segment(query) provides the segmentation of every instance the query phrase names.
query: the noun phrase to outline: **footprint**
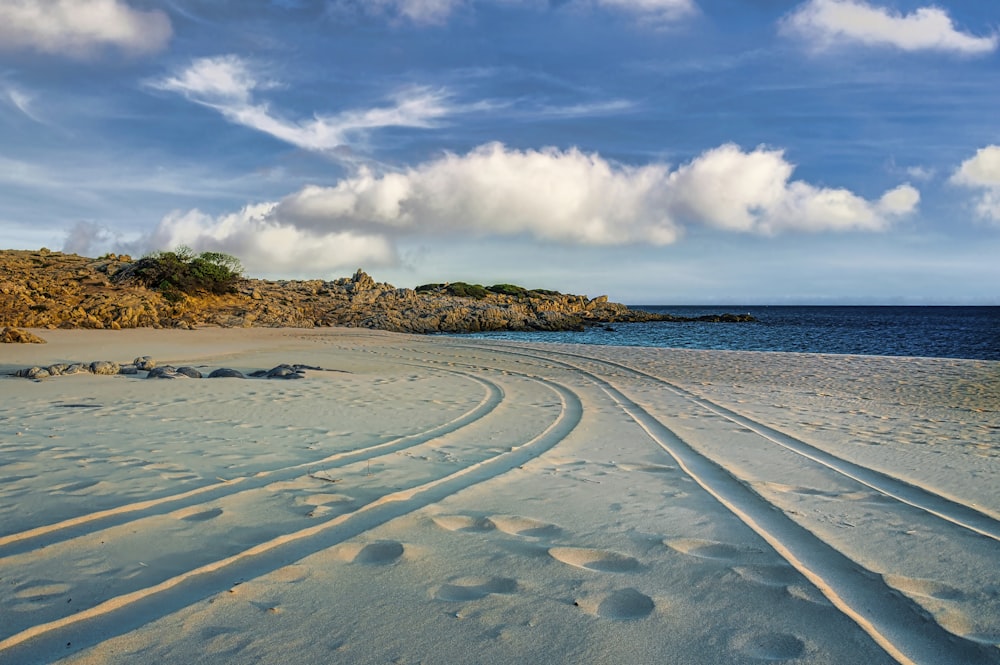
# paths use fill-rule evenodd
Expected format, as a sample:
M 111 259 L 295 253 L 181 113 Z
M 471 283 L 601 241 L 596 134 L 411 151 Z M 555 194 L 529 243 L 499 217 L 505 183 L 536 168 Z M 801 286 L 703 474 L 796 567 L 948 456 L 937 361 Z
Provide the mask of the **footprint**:
M 678 552 L 699 558 L 733 563 L 749 554 L 763 554 L 760 550 L 739 547 L 719 542 L 696 539 L 675 539 L 664 541 L 664 544 Z
M 53 492 L 69 493 L 78 492 L 98 485 L 102 481 L 95 480 L 90 481 L 82 481 L 55 487 L 49 490 Z
M 735 638 L 732 643 L 732 647 L 744 655 L 754 659 L 768 661 L 777 661 L 798 658 L 805 652 L 805 645 L 803 641 L 793 635 L 784 633 L 757 633 L 740 635 Z
M 654 601 L 648 596 L 632 588 L 625 588 L 594 598 L 587 598 L 576 601 L 575 604 L 591 614 L 600 617 L 620 621 L 625 621 L 641 619 L 651 614 L 655 607 Z
M 47 584 L 39 584 L 23 587 L 17 590 L 14 594 L 16 598 L 23 600 L 43 600 L 64 594 L 71 589 L 70 585 L 62 583 L 51 583 Z
M 575 567 L 604 572 L 627 572 L 639 569 L 640 565 L 636 559 L 616 552 L 586 548 L 566 547 L 555 547 L 548 550 L 549 555 L 561 562 Z
M 435 599 L 453 602 L 465 602 L 480 599 L 492 594 L 512 594 L 518 590 L 518 584 L 515 579 L 494 577 L 492 578 L 465 578 L 457 580 L 453 583 L 443 585 L 436 590 L 433 595 Z
M 397 560 L 404 552 L 404 547 L 401 543 L 394 541 L 384 541 L 369 544 L 364 546 L 354 557 L 352 562 L 373 565 L 387 565 Z
M 634 464 L 624 463 L 617 466 L 624 471 L 639 471 L 649 473 L 658 473 L 656 474 L 670 473 L 676 471 L 676 467 L 666 465 L 652 464 Z
M 512 535 L 527 537 L 555 537 L 562 533 L 562 529 L 555 525 L 528 518 L 516 516 L 493 516 L 490 520 L 499 530 Z
M 905 577 L 897 575 L 883 575 L 883 579 L 891 586 L 906 594 L 942 600 L 960 601 L 965 599 L 966 595 L 960 590 L 942 583 L 931 580 Z
M 739 566 L 732 568 L 741 578 L 760 585 L 774 587 L 785 587 L 801 581 L 801 577 L 795 569 L 787 565 L 752 565 L 750 566 Z
M 432 518 L 435 523 L 442 528 L 451 531 L 476 532 L 486 532 L 495 529 L 496 525 L 489 518 L 481 517 L 473 517 L 462 515 L 452 515 L 448 516 L 437 516 Z
M 220 508 L 216 508 L 198 512 L 191 512 L 195 509 L 190 509 L 186 512 L 178 515 L 178 519 L 190 522 L 201 522 L 210 520 L 220 516 L 224 511 Z

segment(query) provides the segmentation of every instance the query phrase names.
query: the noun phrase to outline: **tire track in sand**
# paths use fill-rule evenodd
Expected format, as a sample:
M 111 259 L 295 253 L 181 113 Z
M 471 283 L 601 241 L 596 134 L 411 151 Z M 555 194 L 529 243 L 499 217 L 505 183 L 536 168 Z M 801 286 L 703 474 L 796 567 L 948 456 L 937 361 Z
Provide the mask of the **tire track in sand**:
M 94 527 L 92 531 L 128 523 L 151 515 L 165 513 L 231 496 L 295 477 L 316 466 L 337 467 L 408 449 L 462 429 L 488 416 L 503 402 L 503 389 L 496 383 L 482 378 L 451 370 L 437 370 L 443 372 L 460 375 L 482 385 L 484 396 L 473 408 L 451 420 L 423 431 L 397 437 L 366 447 L 340 452 L 318 459 L 294 465 L 257 471 L 250 475 L 232 478 L 184 492 L 132 503 L 81 515 L 54 523 L 0 536 L 0 556 L 4 557 L 82 535 L 78 527 L 89 525 Z M 197 498 L 192 503 L 187 500 Z
M 882 577 L 854 561 L 794 521 L 779 508 L 752 490 L 737 477 L 695 449 L 607 380 L 581 367 L 551 357 L 490 346 L 494 350 L 556 364 L 579 373 L 595 384 L 615 403 L 697 484 L 768 543 L 778 554 L 803 575 L 839 610 L 853 621 L 893 658 L 903 665 L 936 665 L 959 662 L 969 665 L 1000 663 L 1000 650 L 952 634 L 926 614 L 918 604 L 893 590 Z M 570 356 L 605 364 L 660 381 L 655 377 L 623 365 L 552 350 L 554 356 Z
M 554 447 L 573 431 L 582 419 L 583 407 L 580 398 L 568 388 L 549 380 L 523 375 L 531 380 L 545 385 L 557 395 L 560 406 L 558 415 L 544 430 L 525 442 L 504 452 L 471 464 L 443 477 L 409 488 L 386 494 L 348 513 L 342 514 L 310 527 L 276 537 L 235 554 L 173 576 L 154 585 L 115 596 L 74 614 L 31 626 L 0 640 L 0 659 L 4 662 L 47 662 L 66 655 L 65 645 L 72 643 L 75 649 L 125 633 L 160 617 L 232 587 L 234 579 L 251 579 L 360 535 L 391 520 L 426 507 L 462 490 L 492 479 L 522 465 Z

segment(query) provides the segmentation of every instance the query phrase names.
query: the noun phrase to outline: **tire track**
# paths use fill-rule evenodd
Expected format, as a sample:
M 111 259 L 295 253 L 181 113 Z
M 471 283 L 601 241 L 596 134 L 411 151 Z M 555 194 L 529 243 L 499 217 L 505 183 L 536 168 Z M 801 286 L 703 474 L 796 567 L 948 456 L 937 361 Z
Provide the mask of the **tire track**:
M 574 430 L 582 419 L 583 407 L 580 398 L 568 388 L 549 380 L 526 376 L 533 381 L 545 385 L 558 396 L 560 407 L 559 414 L 542 432 L 509 450 L 469 465 L 443 477 L 409 488 L 386 494 L 352 511 L 300 530 L 278 536 L 240 552 L 170 577 L 154 585 L 112 597 L 77 613 L 29 627 L 0 640 L 0 655 L 3 662 L 46 662 L 66 655 L 65 645 L 71 644 L 81 647 L 131 630 L 231 587 L 234 579 L 251 579 L 362 534 L 391 520 L 426 507 L 460 491 L 497 477 L 552 449 Z
M 518 355 L 558 364 L 578 372 L 596 385 L 634 421 L 692 480 L 768 543 L 783 558 L 810 581 L 839 610 L 853 621 L 893 658 L 903 665 L 937 665 L 941 663 L 960 662 L 971 665 L 1000 663 L 1000 651 L 952 634 L 927 615 L 919 605 L 892 589 L 881 576 L 863 567 L 800 525 L 717 463 L 698 452 L 679 436 L 605 379 L 580 367 L 544 356 L 505 350 L 512 355 Z M 609 364 L 650 378 L 656 378 L 623 365 Z M 575 355 L 552 351 L 554 355 Z
M 667 390 L 701 408 L 749 430 L 771 443 L 804 457 L 883 495 L 973 532 L 1000 542 L 1000 521 L 968 504 L 875 470 L 854 463 L 822 450 L 803 441 L 689 391 L 659 377 L 617 362 L 554 350 L 549 353 L 598 363 L 626 371 L 664 386 Z M 564 363 L 568 367 L 580 371 L 587 371 L 570 363 Z M 540 359 L 530 354 L 520 354 Z
M 250 475 L 233 478 L 180 493 L 137 502 L 90 513 L 0 537 L 0 556 L 6 557 L 34 548 L 48 545 L 82 535 L 78 527 L 97 523 L 95 530 L 117 526 L 152 515 L 166 513 L 263 487 L 269 484 L 297 477 L 303 471 L 322 465 L 334 468 L 414 447 L 448 434 L 456 432 L 488 416 L 503 402 L 504 392 L 497 383 L 464 373 L 448 370 L 436 370 L 460 375 L 482 385 L 485 389 L 483 397 L 475 407 L 451 420 L 424 431 L 394 438 L 374 445 L 333 454 L 323 458 L 289 466 L 257 471 Z M 238 485 L 239 489 L 235 492 L 229 490 Z M 193 497 L 200 501 L 187 503 Z

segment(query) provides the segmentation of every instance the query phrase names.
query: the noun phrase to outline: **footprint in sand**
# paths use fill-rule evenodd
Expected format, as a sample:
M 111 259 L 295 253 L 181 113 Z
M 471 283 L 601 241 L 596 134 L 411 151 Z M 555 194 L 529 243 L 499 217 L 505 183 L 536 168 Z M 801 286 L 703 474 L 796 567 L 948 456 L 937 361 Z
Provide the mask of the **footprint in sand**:
M 676 467 L 666 465 L 654 464 L 639 464 L 623 463 L 616 466 L 625 471 L 636 471 L 659 474 L 670 473 L 676 471 Z
M 193 522 L 201 522 L 210 520 L 219 517 L 224 511 L 220 508 L 208 509 L 210 510 L 197 511 L 197 509 L 190 509 L 177 515 L 177 518 L 184 521 Z
M 761 550 L 740 547 L 719 542 L 697 539 L 675 539 L 663 541 L 666 546 L 678 552 L 698 558 L 719 561 L 729 563 L 733 563 L 753 555 L 759 556 L 765 553 Z
M 440 527 L 449 531 L 474 532 L 487 532 L 496 529 L 496 525 L 489 518 L 483 517 L 477 517 L 462 515 L 444 515 L 432 517 L 434 523 Z
M 548 550 L 549 556 L 565 564 L 584 569 L 602 572 L 628 572 L 637 570 L 642 566 L 635 558 L 615 552 L 595 549 L 571 547 L 555 547 Z
M 387 565 L 392 563 L 401 557 L 404 552 L 404 547 L 401 543 L 394 541 L 383 541 L 368 544 L 361 548 L 351 561 L 354 563 L 359 563 L 369 565 Z
M 463 578 L 456 580 L 452 583 L 442 585 L 433 592 L 433 597 L 439 600 L 454 602 L 464 602 L 480 599 L 492 594 L 514 594 L 518 589 L 518 584 L 515 579 L 498 577 L 482 578 Z
M 732 644 L 733 648 L 740 653 L 752 659 L 767 661 L 777 661 L 793 659 L 802 656 L 805 652 L 805 645 L 803 641 L 793 635 L 784 633 L 755 633 L 739 635 L 733 639 Z
M 603 595 L 595 597 L 577 600 L 574 604 L 580 607 L 590 614 L 603 618 L 619 621 L 627 621 L 641 619 L 651 614 L 655 607 L 654 601 L 648 596 L 633 588 L 626 588 Z
M 35 584 L 18 588 L 14 594 L 19 600 L 38 601 L 45 600 L 62 595 L 69 591 L 71 587 L 67 584 L 61 583 L 50 583 L 46 584 Z
M 801 582 L 802 578 L 796 570 L 788 565 L 750 565 L 748 566 L 737 566 L 732 569 L 743 579 L 759 585 L 773 587 L 784 587 Z
M 966 600 L 966 594 L 960 590 L 942 583 L 932 580 L 913 578 L 891 574 L 882 576 L 887 584 L 908 595 L 952 601 Z
M 524 517 L 516 516 L 493 516 L 490 520 L 499 530 L 509 534 L 524 537 L 547 538 L 556 537 L 562 533 L 562 529 L 555 525 Z

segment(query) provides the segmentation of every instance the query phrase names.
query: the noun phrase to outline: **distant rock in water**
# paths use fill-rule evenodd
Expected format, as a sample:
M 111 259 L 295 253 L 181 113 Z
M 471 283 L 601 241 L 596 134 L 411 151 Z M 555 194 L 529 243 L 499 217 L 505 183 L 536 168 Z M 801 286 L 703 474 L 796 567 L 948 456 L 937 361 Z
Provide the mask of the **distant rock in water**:
M 165 294 L 115 275 L 128 275 L 134 264 L 130 257 L 111 254 L 96 259 L 55 252 L 7 250 L 0 253 L 0 325 L 39 328 L 84 328 L 115 329 L 144 327 L 190 329 L 200 326 L 239 327 L 293 327 L 342 326 L 412 333 L 461 333 L 505 330 L 542 331 L 580 330 L 587 326 L 650 321 L 687 321 L 692 319 L 629 309 L 625 305 L 609 302 L 606 296 L 592 298 L 506 284 L 484 286 L 460 282 L 425 285 L 412 290 L 378 282 L 360 269 L 352 276 L 334 280 L 276 281 L 249 279 L 239 281 L 233 292 L 184 294 L 173 290 Z M 729 314 L 697 319 L 724 322 L 752 321 L 750 316 Z M 131 363 L 142 372 L 141 358 Z

